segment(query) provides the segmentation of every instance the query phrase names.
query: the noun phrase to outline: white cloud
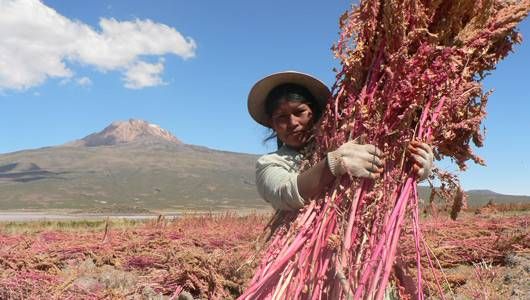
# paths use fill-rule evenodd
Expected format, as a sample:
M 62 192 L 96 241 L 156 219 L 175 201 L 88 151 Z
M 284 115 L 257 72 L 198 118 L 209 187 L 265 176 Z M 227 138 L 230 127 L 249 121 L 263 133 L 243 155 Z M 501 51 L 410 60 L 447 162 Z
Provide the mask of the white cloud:
M 88 86 L 92 85 L 92 82 L 90 78 L 86 77 L 81 77 L 76 80 L 77 84 L 81 86 Z
M 99 24 L 99 31 L 84 23 L 66 18 L 38 0 L 0 0 L 0 89 L 24 89 L 41 84 L 48 78 L 71 78 L 75 73 L 69 65 L 75 63 L 94 67 L 101 71 L 117 70 L 124 73 L 125 85 L 132 88 L 138 88 L 163 84 L 160 77 L 164 67 L 162 59 L 156 65 L 141 61 L 140 56 L 160 56 L 171 54 L 187 59 L 194 57 L 196 45 L 193 39 L 182 36 L 177 30 L 166 25 L 147 20 L 120 21 L 113 19 L 101 18 Z
M 165 84 L 161 78 L 160 79 L 160 74 L 163 72 L 164 68 L 163 62 L 161 61 L 156 64 L 152 64 L 141 61 L 128 69 L 126 73 L 124 78 L 126 87 L 132 89 L 138 89 Z

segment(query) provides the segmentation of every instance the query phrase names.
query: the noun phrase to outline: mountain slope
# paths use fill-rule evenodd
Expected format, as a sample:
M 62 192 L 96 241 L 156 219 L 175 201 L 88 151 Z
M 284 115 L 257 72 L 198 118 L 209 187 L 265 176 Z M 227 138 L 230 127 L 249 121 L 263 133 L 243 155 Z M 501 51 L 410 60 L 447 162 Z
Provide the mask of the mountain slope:
M 83 139 L 62 146 L 23 151 L 0 155 L 0 209 L 56 209 L 60 208 L 87 209 L 102 207 L 138 207 L 150 209 L 178 209 L 182 208 L 203 209 L 250 207 L 260 208 L 269 206 L 258 196 L 254 183 L 254 167 L 257 156 L 253 155 L 219 151 L 201 147 L 183 144 L 166 131 L 166 135 L 159 136 L 148 130 L 154 126 L 148 126 L 146 131 L 138 131 L 121 140 L 100 138 L 117 135 L 111 128 L 121 128 L 114 123 L 100 133 L 93 134 Z M 132 124 L 146 124 L 133 120 Z

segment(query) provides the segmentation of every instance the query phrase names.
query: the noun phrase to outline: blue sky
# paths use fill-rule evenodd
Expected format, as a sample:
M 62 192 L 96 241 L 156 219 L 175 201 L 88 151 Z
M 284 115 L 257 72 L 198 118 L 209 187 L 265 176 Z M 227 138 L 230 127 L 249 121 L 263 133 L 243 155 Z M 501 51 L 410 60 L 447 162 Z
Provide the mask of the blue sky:
M 184 142 L 224 150 L 259 154 L 274 150 L 274 146 L 261 143 L 267 131 L 252 121 L 246 110 L 246 97 L 252 84 L 264 75 L 283 70 L 299 70 L 314 74 L 330 85 L 334 80 L 333 67 L 338 65 L 330 50 L 338 35 L 338 18 L 350 6 L 350 1 L 170 1 L 92 1 L 68 0 L 20 1 L 0 0 L 0 60 L 7 67 L 0 71 L 0 99 L 3 109 L 0 125 L 0 153 L 61 144 L 101 130 L 113 121 L 134 118 L 146 120 L 167 129 Z M 486 146 L 478 151 L 487 161 L 488 167 L 473 166 L 461 177 L 465 189 L 490 189 L 501 193 L 530 195 L 530 117 L 530 79 L 526 73 L 530 68 L 530 43 L 523 42 L 485 81 L 485 87 L 495 89 L 488 106 Z M 530 40 L 530 23 L 526 19 L 519 29 Z

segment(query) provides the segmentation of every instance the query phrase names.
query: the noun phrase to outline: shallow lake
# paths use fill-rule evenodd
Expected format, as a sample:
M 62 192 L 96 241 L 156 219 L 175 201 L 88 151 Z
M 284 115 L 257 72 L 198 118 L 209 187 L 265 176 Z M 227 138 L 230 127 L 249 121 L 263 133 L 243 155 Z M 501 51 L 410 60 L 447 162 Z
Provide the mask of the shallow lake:
M 9 222 L 18 221 L 22 222 L 27 221 L 52 221 L 85 220 L 103 220 L 108 217 L 111 219 L 132 219 L 137 220 L 152 219 L 156 219 L 159 215 L 127 215 L 111 214 L 107 215 L 103 214 L 72 214 L 64 213 L 64 214 L 40 212 L 0 212 L 0 222 Z M 178 216 L 177 212 L 172 214 L 164 214 L 164 217 L 169 218 L 177 217 Z

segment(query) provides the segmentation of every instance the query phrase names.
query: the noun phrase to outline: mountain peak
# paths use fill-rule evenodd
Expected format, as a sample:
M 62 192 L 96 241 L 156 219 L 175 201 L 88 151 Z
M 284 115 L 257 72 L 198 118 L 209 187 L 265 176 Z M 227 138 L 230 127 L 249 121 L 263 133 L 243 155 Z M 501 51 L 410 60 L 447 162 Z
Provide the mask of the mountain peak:
M 116 121 L 112 123 L 100 132 L 89 135 L 82 139 L 70 144 L 76 146 L 84 146 L 91 147 L 116 145 L 148 140 L 159 140 L 179 144 L 183 144 L 179 140 L 168 131 L 155 124 L 150 123 L 144 120 L 130 119 L 127 121 Z

